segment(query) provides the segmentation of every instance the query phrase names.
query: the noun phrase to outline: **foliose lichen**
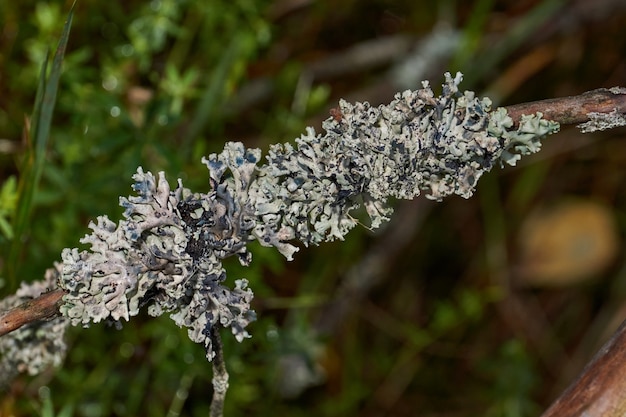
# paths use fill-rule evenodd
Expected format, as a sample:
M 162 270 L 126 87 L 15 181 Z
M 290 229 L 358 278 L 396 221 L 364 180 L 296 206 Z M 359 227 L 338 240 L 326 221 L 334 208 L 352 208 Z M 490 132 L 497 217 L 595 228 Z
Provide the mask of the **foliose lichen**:
M 223 285 L 226 275 L 220 261 L 225 257 L 242 251 L 236 237 L 229 240 L 230 217 L 229 202 L 220 197 L 219 189 L 208 194 L 192 194 L 179 183 L 175 190 L 171 190 L 162 172 L 158 179 L 139 168 L 134 176 L 136 197 L 120 198 L 120 205 L 125 208 L 124 217 L 117 225 L 104 216 L 98 217 L 97 222 L 89 225 L 93 232 L 81 239 L 81 243 L 92 245 L 90 250 L 65 249 L 62 253 L 62 274 L 58 286 L 68 291 L 60 311 L 75 325 L 86 325 L 103 320 L 121 321 L 137 315 L 144 306 L 150 315 L 157 316 L 166 313 L 180 326 L 186 326 L 190 339 L 204 345 L 209 361 L 214 356 L 209 335 L 211 326 L 219 325 L 231 328 L 238 341 L 249 336 L 244 327 L 255 317 L 250 307 L 252 293 L 247 287 L 247 280 L 236 281 L 234 290 Z
M 256 317 L 250 307 L 252 295 L 245 279 L 236 280 L 232 288 L 225 285 L 226 275 L 221 260 L 235 255 L 244 266 L 252 260 L 247 243 L 255 239 L 262 245 L 275 247 L 289 260 L 298 249 L 297 240 L 306 246 L 343 237 L 358 223 L 356 209 L 362 205 L 370 218 L 371 227 L 377 227 L 391 215 L 390 198 L 411 199 L 425 191 L 428 198 L 439 200 L 453 193 L 470 198 L 479 178 L 495 165 L 506 163 L 514 165 L 520 156 L 539 151 L 541 137 L 559 130 L 557 123 L 542 119 L 541 114 L 524 116 L 516 126 L 503 108 L 492 111 L 489 98 L 477 98 L 470 90 L 460 94 L 458 86 L 463 76 L 446 74 L 442 94 L 437 97 L 426 81 L 420 90 L 398 93 L 390 104 L 374 107 L 366 103 L 351 104 L 342 100 L 333 116 L 323 123 L 325 134 L 317 134 L 311 127 L 293 144 L 277 144 L 270 147 L 266 163 L 260 164 L 261 152 L 236 142 L 227 143 L 222 152 L 202 159 L 209 171 L 210 191 L 196 194 L 183 187 L 179 179 L 177 189 L 171 190 L 162 172 L 158 178 L 140 168 L 134 176 L 136 196 L 120 199 L 125 218 L 116 225 L 104 215 L 88 226 L 93 230 L 80 241 L 91 246 L 90 250 L 65 249 L 62 254 L 62 270 L 59 286 L 67 291 L 61 312 L 75 325 L 108 320 L 127 320 L 145 307 L 151 315 L 169 314 L 178 325 L 187 327 L 191 339 L 205 346 L 208 360 L 214 358 L 209 331 L 215 326 L 229 327 L 239 342 L 249 336 L 245 328 Z
M 247 192 L 248 206 L 254 207 L 257 220 L 252 234 L 261 244 L 276 246 L 289 260 L 297 249 L 289 241 L 298 240 L 306 245 L 341 238 L 358 223 L 351 213 L 362 204 L 370 218 L 371 227 L 378 227 L 392 212 L 386 201 L 390 198 L 412 199 L 425 190 L 427 197 L 438 201 L 453 193 L 467 198 L 471 196 L 479 178 L 497 164 L 507 163 L 514 165 L 520 156 L 539 151 L 542 136 L 559 131 L 558 123 L 542 119 L 540 114 L 524 116 L 516 127 L 504 108 L 491 111 L 491 101 L 487 98 L 477 99 L 472 91 L 459 93 L 458 86 L 463 76 L 459 73 L 453 78 L 447 73 L 441 96 L 437 97 L 426 81 L 420 90 L 399 92 L 390 104 L 374 107 L 366 103 L 351 104 L 341 100 L 338 112 L 322 124 L 326 134 L 317 134 L 311 127 L 296 142 L 295 147 L 288 143 L 273 145 L 270 149 L 266 164 L 257 168 L 257 176 Z M 244 151 L 242 145 L 229 143 L 223 152 L 241 155 Z
M 70 321 L 61 317 L 51 320 L 31 323 L 11 332 L 8 336 L 0 337 L 0 386 L 9 383 L 17 373 L 27 373 L 31 375 L 35 375 L 52 366 L 59 366 L 65 357 L 67 346 L 64 340 L 64 335 Z M 25 302 L 36 298 L 45 292 L 55 289 L 61 266 L 57 265 L 46 271 L 44 280 L 27 283 L 23 282 L 15 294 L 0 300 L 0 311 L 6 311 Z

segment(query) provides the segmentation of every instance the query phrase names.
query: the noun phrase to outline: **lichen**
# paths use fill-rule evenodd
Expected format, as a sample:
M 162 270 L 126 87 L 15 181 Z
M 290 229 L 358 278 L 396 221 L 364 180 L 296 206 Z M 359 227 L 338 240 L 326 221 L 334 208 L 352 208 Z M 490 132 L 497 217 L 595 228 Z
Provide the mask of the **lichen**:
M 463 76 L 446 74 L 442 94 L 436 97 L 427 81 L 420 90 L 399 92 L 390 104 L 374 107 L 367 103 L 351 104 L 342 100 L 333 115 L 323 123 L 325 134 L 318 134 L 310 127 L 293 145 L 289 143 L 272 145 L 263 165 L 260 151 L 236 142 L 227 142 L 222 152 L 202 159 L 209 171 L 209 191 L 194 193 L 183 187 L 181 180 L 173 191 L 161 172 L 158 178 L 140 168 L 134 176 L 136 196 L 120 199 L 125 218 L 116 225 L 104 215 L 88 226 L 93 230 L 80 241 L 90 245 L 90 250 L 67 249 L 62 252 L 63 263 L 59 286 L 67 291 L 61 311 L 74 324 L 86 325 L 103 320 L 122 321 L 136 315 L 144 307 L 154 316 L 166 313 L 180 326 L 186 326 L 191 339 L 204 345 L 209 361 L 214 356 L 210 332 L 215 325 L 230 328 L 238 341 L 250 336 L 244 328 L 256 317 L 250 307 L 252 295 L 245 279 L 235 280 L 233 289 L 226 286 L 226 274 L 221 262 L 225 257 L 236 256 L 242 265 L 248 265 L 252 258 L 246 244 L 255 239 L 262 245 L 276 247 L 289 261 L 298 250 L 297 241 L 306 246 L 342 238 L 359 222 L 357 209 L 364 205 L 371 227 L 377 227 L 391 215 L 390 199 L 411 199 L 425 191 L 428 198 L 439 200 L 453 193 L 470 198 L 480 177 L 496 165 L 506 163 L 514 165 L 520 156 L 539 151 L 541 137 L 558 131 L 558 124 L 541 118 L 541 114 L 524 116 L 516 127 L 503 108 L 492 111 L 489 98 L 476 98 L 473 92 L 457 90 Z
M 81 243 L 92 245 L 90 250 L 65 249 L 62 254 L 63 268 L 58 286 L 68 291 L 60 311 L 75 325 L 86 325 L 103 320 L 120 322 L 138 314 L 140 309 L 145 307 L 150 315 L 157 316 L 166 313 L 180 326 L 187 326 L 190 339 L 204 345 L 209 359 L 214 356 L 208 331 L 213 325 L 229 326 L 239 341 L 248 336 L 245 327 L 255 317 L 249 306 L 252 296 L 245 280 L 237 280 L 234 290 L 223 285 L 226 275 L 220 260 L 232 254 L 242 254 L 237 238 L 228 240 L 228 234 L 236 234 L 231 228 L 228 207 L 230 203 L 219 196 L 219 190 L 206 194 L 192 194 L 179 183 L 175 190 L 171 190 L 162 172 L 157 180 L 151 173 L 144 173 L 140 167 L 134 177 L 137 196 L 119 199 L 121 206 L 125 208 L 124 217 L 117 225 L 103 215 L 89 225 L 93 232 L 81 239 Z
M 616 109 L 609 113 L 591 112 L 587 114 L 590 120 L 577 126 L 581 131 L 583 133 L 588 133 L 610 129 L 618 127 L 626 126 L 626 115 L 622 114 Z M 623 90 L 620 94 L 624 94 Z
M 35 375 L 52 366 L 59 366 L 64 359 L 67 349 L 64 339 L 65 331 L 69 325 L 69 321 L 62 316 L 51 320 L 31 323 L 13 331 L 8 335 L 0 338 L 0 386 L 7 384 L 19 373 L 27 373 L 31 375 Z M 55 289 L 57 280 L 60 273 L 60 266 L 56 264 L 55 268 L 47 269 L 44 280 L 30 283 L 22 283 L 16 294 L 5 298 L 0 301 L 0 311 L 8 310 L 32 299 L 36 298 L 45 292 Z
M 366 103 L 351 104 L 341 100 L 338 114 L 322 123 L 326 134 L 317 134 L 311 127 L 296 142 L 296 148 L 290 144 L 272 145 L 266 163 L 258 168 L 257 179 L 251 185 L 247 194 L 258 218 L 253 234 L 264 245 L 275 246 L 289 259 L 297 249 L 289 241 L 298 240 L 307 245 L 341 238 L 358 223 L 352 213 L 362 204 L 370 218 L 371 227 L 378 227 L 392 212 L 386 201 L 390 198 L 412 199 L 425 190 L 427 197 L 438 201 L 453 193 L 467 198 L 471 196 L 480 177 L 495 165 L 505 163 L 514 165 L 520 156 L 539 151 L 542 136 L 558 131 L 559 124 L 541 118 L 541 114 L 523 116 L 517 128 L 503 107 L 491 112 L 491 101 L 487 98 L 478 99 L 470 90 L 460 95 L 458 86 L 463 76 L 446 74 L 442 95 L 437 98 L 427 82 L 423 82 L 423 89 L 398 93 L 389 105 L 374 107 Z M 229 149 L 237 145 L 227 144 Z

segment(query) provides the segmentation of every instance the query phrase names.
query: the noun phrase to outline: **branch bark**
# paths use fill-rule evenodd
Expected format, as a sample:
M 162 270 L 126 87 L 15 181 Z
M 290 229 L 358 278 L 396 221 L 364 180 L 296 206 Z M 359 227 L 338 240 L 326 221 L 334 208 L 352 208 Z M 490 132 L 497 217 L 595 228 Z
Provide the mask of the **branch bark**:
M 62 303 L 62 298 L 65 293 L 63 290 L 58 289 L 42 294 L 37 298 L 27 301 L 20 305 L 0 315 L 0 336 L 4 335 L 25 325 L 34 322 L 42 320 L 48 320 L 61 315 L 60 314 L 59 308 Z
M 624 322 L 613 336 L 599 351 L 583 370 L 579 377 L 574 381 L 548 409 L 541 417 L 580 417 L 591 416 L 614 417 L 623 417 L 626 413 L 626 322 Z
M 544 118 L 558 122 L 562 125 L 578 124 L 590 121 L 588 113 L 603 113 L 608 114 L 616 110 L 622 114 L 626 114 L 626 89 L 622 88 L 614 88 L 610 89 L 600 88 L 602 89 L 591 90 L 580 95 L 536 101 L 532 102 L 519 104 L 506 107 L 508 114 L 514 121 L 518 121 L 524 114 L 529 115 L 537 112 L 541 112 Z
M 220 335 L 219 330 L 216 326 L 212 326 L 210 331 L 211 333 L 211 339 L 215 356 L 212 361 L 213 367 L 213 377 L 212 381 L 213 389 L 213 394 L 210 409 L 210 417 L 223 417 L 224 404 L 225 400 L 225 396 L 229 386 L 228 382 L 229 378 L 224 359 L 223 350 L 223 346 Z

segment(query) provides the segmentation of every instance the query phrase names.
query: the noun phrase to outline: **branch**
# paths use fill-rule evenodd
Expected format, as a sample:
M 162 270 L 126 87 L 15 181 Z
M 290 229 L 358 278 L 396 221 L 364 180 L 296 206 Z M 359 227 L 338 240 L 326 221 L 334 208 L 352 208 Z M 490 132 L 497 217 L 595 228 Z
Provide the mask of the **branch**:
M 517 125 L 521 119 L 522 115 L 529 115 L 540 111 L 546 119 L 555 121 L 561 124 L 576 124 L 590 121 L 590 114 L 603 114 L 608 115 L 615 112 L 626 115 L 626 88 L 613 88 L 611 89 L 596 89 L 579 95 L 531 102 L 505 107 L 509 115 Z M 26 324 L 43 319 L 48 319 L 58 315 L 62 296 L 67 293 L 62 290 L 57 290 L 44 294 L 40 297 L 27 302 L 5 313 L 0 319 L 0 337 Z M 335 109 L 331 109 L 334 120 L 341 120 L 342 115 Z
M 584 123 L 590 120 L 589 114 L 599 113 L 608 115 L 616 111 L 621 114 L 626 114 L 626 88 L 616 88 L 606 89 L 602 88 L 586 92 L 580 95 L 536 101 L 532 102 L 514 105 L 506 107 L 509 116 L 515 121 L 519 121 L 522 115 L 534 114 L 537 112 L 542 112 L 544 118 L 550 120 L 555 121 L 563 125 Z
M 541 417 L 582 417 L 586 416 L 623 417 L 626 413 L 626 377 L 626 323 L 625 321 L 611 338 L 587 365 L 577 379 L 560 396 Z
M 30 323 L 42 320 L 48 320 L 60 315 L 59 307 L 62 303 L 62 298 L 66 293 L 64 290 L 58 289 L 43 294 L 37 298 L 27 301 L 20 305 L 6 312 L 0 316 L 0 336 L 4 335 Z
M 275 246 L 289 261 L 299 248 L 291 243 L 298 240 L 306 246 L 341 238 L 358 223 L 349 212 L 364 204 L 373 229 L 386 220 L 392 209 L 386 205 L 388 198 L 414 199 L 424 190 L 428 198 L 439 200 L 454 193 L 469 199 L 480 176 L 503 162 L 513 165 L 521 156 L 539 151 L 541 138 L 558 130 L 559 125 L 585 122 L 584 132 L 626 125 L 626 88 L 599 89 L 577 96 L 539 101 L 492 110 L 489 98 L 477 99 L 473 92 L 458 92 L 462 76 L 447 74 L 441 97 L 436 97 L 426 81 L 422 90 L 400 92 L 390 104 L 372 108 L 368 103 L 351 104 L 342 100 L 323 125 L 326 134 L 317 134 L 311 127 L 293 144 L 272 146 L 265 165 L 260 165 L 261 150 L 245 148 L 242 143 L 227 143 L 223 152 L 202 159 L 209 170 L 212 189 L 207 193 L 193 193 L 179 184 L 173 191 L 162 172 L 157 178 L 138 167 L 134 188 L 138 195 L 120 199 L 125 219 L 116 224 L 103 215 L 88 226 L 94 231 L 80 241 L 91 246 L 91 251 L 64 250 L 57 283 L 61 287 L 8 311 L 0 319 L 0 336 L 29 323 L 63 314 L 73 325 L 131 318 L 145 305 L 153 317 L 169 311 L 177 325 L 188 327 L 189 338 L 206 346 L 208 360 L 214 359 L 214 396 L 211 416 L 221 416 L 228 380 L 217 326 L 230 327 L 238 342 L 249 336 L 244 328 L 256 317 L 250 307 L 252 293 L 245 280 L 236 280 L 234 290 L 223 285 L 226 276 L 221 260 L 235 254 L 243 266 L 251 262 L 246 243 L 255 239 L 265 246 Z M 590 367 L 592 376 L 601 367 L 614 377 L 613 361 L 624 362 L 626 337 L 619 333 Z M 605 389 L 603 400 L 610 395 L 614 379 L 602 379 L 594 385 Z M 571 395 L 593 390 L 585 376 Z M 90 285 L 93 271 L 97 271 L 98 285 Z
M 220 335 L 219 330 L 216 326 L 212 326 L 210 330 L 213 351 L 215 355 L 212 362 L 213 366 L 213 377 L 212 381 L 213 387 L 213 395 L 210 408 L 210 417 L 222 417 L 226 393 L 229 385 L 228 382 L 229 378 L 224 359 L 223 350 L 223 346 Z

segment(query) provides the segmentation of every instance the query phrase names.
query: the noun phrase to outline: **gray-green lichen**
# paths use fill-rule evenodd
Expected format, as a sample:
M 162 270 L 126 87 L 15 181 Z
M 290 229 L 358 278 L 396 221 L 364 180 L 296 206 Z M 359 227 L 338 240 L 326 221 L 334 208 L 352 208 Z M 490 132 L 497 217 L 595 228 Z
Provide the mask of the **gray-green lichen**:
M 151 173 L 144 173 L 140 167 L 134 176 L 136 197 L 120 198 L 120 205 L 125 208 L 124 219 L 117 225 L 103 215 L 88 226 L 94 231 L 80 241 L 91 246 L 90 250 L 65 249 L 62 254 L 62 274 L 59 285 L 67 291 L 61 311 L 75 325 L 108 320 L 119 321 L 137 315 L 144 306 L 150 315 L 156 316 L 166 313 L 180 326 L 186 326 L 190 339 L 204 345 L 209 361 L 214 356 L 208 331 L 215 325 L 230 327 L 239 341 L 248 336 L 245 327 L 255 316 L 250 307 L 252 293 L 247 287 L 247 280 L 236 280 L 234 290 L 223 285 L 226 275 L 220 259 L 240 251 L 241 246 L 223 233 L 230 225 L 221 223 L 229 220 L 228 203 L 221 198 L 218 190 L 207 194 L 192 194 L 179 183 L 175 190 L 171 190 L 162 172 L 157 180 Z
M 502 108 L 492 112 L 489 98 L 477 99 L 472 92 L 459 93 L 460 73 L 453 78 L 447 73 L 442 95 L 437 98 L 427 82 L 423 83 L 423 89 L 399 93 L 389 105 L 374 107 L 366 103 L 351 104 L 341 100 L 338 114 L 324 121 L 325 134 L 318 134 L 311 128 L 297 140 L 295 147 L 290 144 L 274 145 L 270 149 L 266 164 L 258 168 L 256 180 L 251 183 L 246 194 L 247 205 L 254 208 L 257 221 L 252 234 L 262 244 L 275 246 L 289 259 L 297 249 L 288 241 L 299 240 L 306 245 L 341 238 L 358 223 L 351 213 L 360 205 L 364 205 L 374 228 L 386 220 L 391 211 L 387 203 L 388 197 L 410 199 L 425 191 L 428 198 L 439 200 L 451 194 L 458 194 L 466 198 L 470 197 L 480 176 L 502 162 L 514 165 L 520 156 L 538 151 L 542 137 L 558 130 L 559 124 L 541 118 L 541 114 L 524 116 L 516 129 L 512 120 Z M 224 154 L 243 155 L 243 145 L 229 143 L 221 156 L 212 156 L 213 160 L 225 159 Z
M 591 112 L 587 114 L 590 120 L 577 126 L 579 129 L 580 127 L 582 133 L 588 133 L 610 129 L 618 127 L 626 126 L 626 116 L 621 113 L 615 108 L 612 112 L 608 113 Z M 624 95 L 624 92 L 620 93 Z
M 64 334 L 70 322 L 66 319 L 62 317 L 46 321 L 35 322 L 24 326 L 0 338 L 0 386 L 7 384 L 19 373 L 27 373 L 31 375 L 36 375 L 51 366 L 59 366 L 64 359 L 67 347 L 64 341 Z M 22 283 L 16 294 L 5 298 L 0 301 L 0 311 L 6 311 L 27 301 L 36 298 L 45 292 L 55 289 L 60 272 L 57 266 L 46 271 L 44 280 L 30 283 Z
M 428 198 L 439 200 L 451 194 L 470 197 L 479 178 L 495 165 L 505 163 L 514 165 L 520 156 L 538 151 L 542 136 L 558 131 L 558 124 L 541 118 L 541 114 L 524 116 L 516 127 L 504 109 L 491 110 L 489 98 L 478 99 L 472 92 L 459 93 L 458 87 L 462 77 L 446 74 L 442 94 L 436 96 L 426 81 L 420 90 L 400 92 L 390 104 L 376 107 L 363 103 L 350 104 L 342 100 L 338 111 L 323 124 L 325 134 L 317 134 L 311 127 L 293 144 L 272 145 L 265 164 L 260 164 L 261 152 L 257 149 L 246 149 L 242 143 L 228 142 L 222 152 L 202 159 L 209 171 L 210 190 L 205 193 L 193 193 L 183 187 L 180 179 L 176 189 L 171 190 L 162 172 L 157 178 L 139 168 L 134 176 L 136 196 L 119 200 L 125 211 L 123 220 L 116 224 L 103 215 L 89 226 L 93 232 L 80 241 L 91 246 L 90 250 L 65 249 L 62 254 L 62 272 L 58 285 L 68 291 L 61 311 L 74 325 L 109 320 L 127 320 L 145 307 L 151 315 L 169 314 L 178 325 L 187 327 L 191 339 L 205 346 L 209 360 L 213 358 L 210 331 L 213 326 L 229 327 L 239 341 L 249 336 L 245 328 L 255 317 L 250 305 L 252 294 L 245 279 L 236 280 L 232 288 L 226 286 L 226 276 L 221 260 L 234 254 L 244 266 L 252 260 L 246 244 L 255 239 L 263 245 L 275 247 L 290 260 L 298 249 L 296 241 L 306 245 L 342 238 L 358 223 L 354 210 L 363 205 L 374 228 L 389 218 L 392 210 L 387 203 L 388 198 L 411 199 L 425 191 Z

